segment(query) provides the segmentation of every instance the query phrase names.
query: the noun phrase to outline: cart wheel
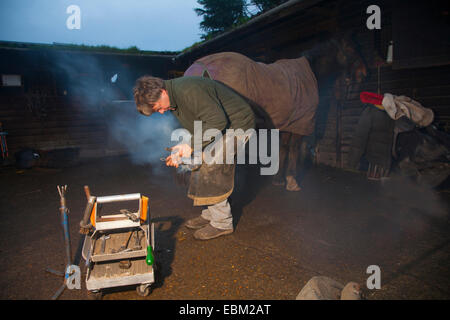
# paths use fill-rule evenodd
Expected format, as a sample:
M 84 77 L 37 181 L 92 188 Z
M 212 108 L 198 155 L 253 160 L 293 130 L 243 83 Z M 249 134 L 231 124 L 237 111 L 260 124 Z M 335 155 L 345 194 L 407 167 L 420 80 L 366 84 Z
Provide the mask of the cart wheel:
M 151 286 L 151 285 L 146 284 L 141 284 L 136 287 L 136 291 L 139 296 L 145 297 L 149 295 L 150 294 Z
M 89 300 L 101 300 L 103 296 L 103 292 L 99 290 L 97 291 L 89 291 L 87 292 L 87 296 Z

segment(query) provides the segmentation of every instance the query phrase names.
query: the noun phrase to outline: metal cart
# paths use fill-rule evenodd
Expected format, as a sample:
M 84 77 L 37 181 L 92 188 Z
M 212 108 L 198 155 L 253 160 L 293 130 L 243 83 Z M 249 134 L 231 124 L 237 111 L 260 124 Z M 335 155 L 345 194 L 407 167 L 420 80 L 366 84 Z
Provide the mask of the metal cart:
M 154 236 L 154 223 L 149 228 L 148 203 L 148 198 L 138 193 L 130 194 L 99 197 L 94 197 L 90 219 L 90 223 L 93 228 L 93 232 L 85 237 L 82 251 L 82 255 L 86 262 L 87 267 L 86 284 L 89 296 L 95 299 L 101 298 L 103 289 L 124 286 L 137 285 L 136 290 L 139 296 L 147 296 L 150 292 L 150 287 L 155 281 L 153 251 L 155 247 Z M 123 201 L 139 201 L 139 209 L 135 212 L 131 212 L 126 209 L 121 209 L 119 214 L 113 214 L 103 215 L 99 212 L 102 204 Z M 149 255 L 152 260 L 148 263 Z

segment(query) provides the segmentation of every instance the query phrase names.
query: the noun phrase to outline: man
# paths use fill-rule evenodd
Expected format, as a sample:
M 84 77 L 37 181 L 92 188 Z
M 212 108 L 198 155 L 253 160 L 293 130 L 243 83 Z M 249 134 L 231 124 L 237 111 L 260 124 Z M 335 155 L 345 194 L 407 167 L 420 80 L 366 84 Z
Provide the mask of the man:
M 211 79 L 200 77 L 183 77 L 170 80 L 165 80 L 149 76 L 143 76 L 137 80 L 134 90 L 134 97 L 138 111 L 142 114 L 148 116 L 155 112 L 163 113 L 168 111 L 172 112 L 186 130 L 194 135 L 194 121 L 202 121 L 202 138 L 204 132 L 209 129 L 217 129 L 223 133 L 228 129 L 242 129 L 244 132 L 255 127 L 255 116 L 249 104 L 240 96 L 224 85 Z M 187 221 L 186 227 L 197 230 L 194 234 L 195 239 L 207 240 L 230 234 L 234 231 L 230 205 L 228 199 L 234 189 L 234 181 L 235 163 L 227 164 L 207 163 L 203 162 L 199 170 L 192 171 L 189 184 L 188 197 L 194 200 L 194 206 L 208 206 L 199 217 Z M 190 145 L 185 143 L 177 145 L 172 148 L 172 154 L 166 158 L 166 165 L 178 167 L 181 158 L 190 158 L 193 151 L 193 143 Z M 202 145 L 202 151 L 212 142 L 205 141 Z M 226 151 L 225 146 L 221 150 Z

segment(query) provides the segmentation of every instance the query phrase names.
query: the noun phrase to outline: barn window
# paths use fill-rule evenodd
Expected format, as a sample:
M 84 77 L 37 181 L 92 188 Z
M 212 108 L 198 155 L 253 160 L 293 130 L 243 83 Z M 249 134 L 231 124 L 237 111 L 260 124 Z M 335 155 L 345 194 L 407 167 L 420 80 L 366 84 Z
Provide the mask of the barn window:
M 2 78 L 2 86 L 9 87 L 18 87 L 22 86 L 22 80 L 21 75 L 7 75 L 3 74 L 1 80 Z

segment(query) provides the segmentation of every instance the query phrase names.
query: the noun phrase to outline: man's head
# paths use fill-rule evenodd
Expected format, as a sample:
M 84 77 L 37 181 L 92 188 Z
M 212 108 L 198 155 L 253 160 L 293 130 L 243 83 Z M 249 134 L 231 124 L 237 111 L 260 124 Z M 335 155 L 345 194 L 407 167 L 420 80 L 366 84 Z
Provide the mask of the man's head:
M 158 112 L 162 114 L 170 109 L 170 100 L 166 89 L 163 80 L 159 78 L 150 76 L 144 76 L 137 79 L 135 86 L 133 90 L 134 98 L 136 103 L 137 109 L 140 113 L 144 115 L 149 116 L 154 112 Z

